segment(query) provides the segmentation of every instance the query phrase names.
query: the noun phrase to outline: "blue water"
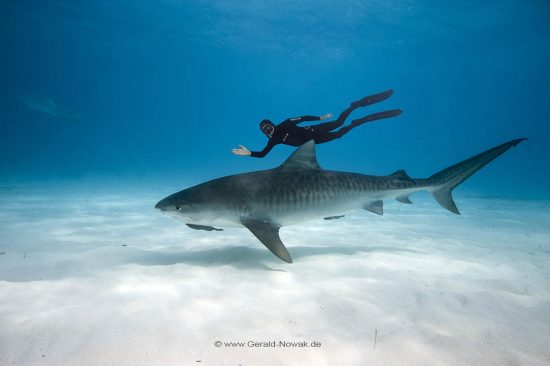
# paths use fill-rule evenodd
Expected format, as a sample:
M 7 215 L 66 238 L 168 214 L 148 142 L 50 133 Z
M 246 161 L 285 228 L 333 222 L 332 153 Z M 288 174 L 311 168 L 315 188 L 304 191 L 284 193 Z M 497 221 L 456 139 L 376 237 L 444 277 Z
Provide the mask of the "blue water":
M 400 117 L 362 126 L 339 140 L 318 147 L 319 161 L 324 168 L 383 175 L 404 167 L 413 177 L 424 177 L 444 167 L 512 138 L 527 137 L 529 141 L 507 153 L 460 188 L 476 194 L 531 199 L 550 198 L 548 101 L 550 97 L 550 6 L 544 1 L 349 2 L 329 1 L 165 1 L 154 3 L 139 1 L 3 1 L 0 6 L 0 38 L 3 50 L 0 60 L 0 182 L 7 184 L 34 182 L 122 180 L 138 184 L 143 181 L 193 183 L 223 175 L 278 166 L 294 149 L 280 144 L 264 159 L 237 157 L 229 152 L 239 144 L 258 151 L 267 143 L 257 124 L 266 117 L 276 122 L 304 114 L 338 113 L 354 99 L 391 88 L 396 92 L 388 101 L 356 112 L 352 117 L 397 107 L 405 111 Z M 54 101 L 56 108 L 45 111 L 28 105 L 23 98 Z
M 550 97 L 550 3 L 546 1 L 436 1 L 240 0 L 78 1 L 2 0 L 0 12 L 0 365 L 400 365 L 549 365 L 550 355 L 550 165 L 548 104 Z M 392 88 L 395 92 L 389 100 L 355 111 L 350 119 L 398 107 L 404 114 L 358 127 L 339 140 L 317 146 L 318 161 L 324 169 L 383 175 L 402 169 L 419 179 L 508 140 L 529 138 L 476 173 L 452 193 L 462 215 L 451 214 L 426 193 L 412 195 L 413 206 L 386 200 L 383 217 L 360 209 L 338 220 L 313 220 L 281 228 L 280 236 L 295 261 L 291 265 L 276 258 L 244 227 L 211 232 L 193 230 L 154 209 L 155 203 L 173 192 L 216 177 L 279 166 L 296 148 L 280 145 L 262 160 L 231 154 L 239 144 L 258 151 L 268 142 L 257 126 L 264 117 L 278 122 L 293 116 L 337 114 L 353 100 Z M 316 349 L 235 347 L 222 342 L 318 341 Z

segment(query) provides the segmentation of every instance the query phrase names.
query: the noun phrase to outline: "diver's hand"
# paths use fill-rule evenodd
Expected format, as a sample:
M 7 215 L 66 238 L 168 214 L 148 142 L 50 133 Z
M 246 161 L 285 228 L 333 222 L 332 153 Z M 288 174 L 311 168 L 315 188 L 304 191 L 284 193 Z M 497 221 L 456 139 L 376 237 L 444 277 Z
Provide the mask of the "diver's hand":
M 332 118 L 333 116 L 333 114 L 332 113 L 328 113 L 320 117 L 321 120 L 328 119 Z
M 238 149 L 232 149 L 232 153 L 236 155 L 245 156 L 250 156 L 251 154 L 251 153 L 247 148 L 240 144 Z

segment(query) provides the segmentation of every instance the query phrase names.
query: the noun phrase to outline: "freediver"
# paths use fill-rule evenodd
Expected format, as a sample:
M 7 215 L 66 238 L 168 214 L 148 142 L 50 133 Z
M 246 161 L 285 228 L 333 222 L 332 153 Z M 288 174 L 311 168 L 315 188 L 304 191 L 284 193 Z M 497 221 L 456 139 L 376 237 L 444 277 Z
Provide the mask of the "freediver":
M 261 158 L 267 155 L 276 144 L 284 144 L 294 146 L 300 146 L 311 139 L 317 144 L 328 142 L 341 137 L 354 128 L 365 123 L 387 118 L 395 117 L 403 112 L 399 109 L 395 109 L 376 113 L 351 121 L 350 125 L 342 127 L 335 131 L 333 131 L 341 126 L 345 120 L 355 109 L 377 103 L 387 99 L 393 94 L 393 89 L 365 97 L 360 100 L 352 102 L 349 107 L 342 112 L 336 120 L 315 125 L 303 127 L 297 125 L 302 122 L 323 120 L 328 119 L 334 116 L 330 113 L 320 116 L 305 116 L 287 119 L 276 126 L 268 119 L 261 120 L 260 129 L 269 139 L 268 143 L 262 151 L 250 151 L 242 145 L 235 149 L 232 149 L 232 153 L 236 155 L 257 157 Z

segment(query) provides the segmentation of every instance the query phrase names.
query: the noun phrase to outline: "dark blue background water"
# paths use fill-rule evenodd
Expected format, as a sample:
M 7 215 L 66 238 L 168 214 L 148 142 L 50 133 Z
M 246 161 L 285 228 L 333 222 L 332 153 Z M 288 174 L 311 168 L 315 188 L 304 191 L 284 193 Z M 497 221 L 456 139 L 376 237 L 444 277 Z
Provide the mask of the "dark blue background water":
M 504 155 L 465 184 L 463 189 L 489 195 L 548 199 L 550 195 L 549 151 L 550 7 L 546 1 L 387 1 L 131 1 L 41 1 L 24 0 L 0 2 L 0 112 L 0 183 L 83 181 L 180 182 L 182 186 L 223 175 L 276 166 L 294 150 L 281 144 L 264 160 L 233 156 L 229 151 L 240 143 L 255 151 L 267 143 L 257 126 L 263 117 L 277 121 L 304 114 L 339 113 L 351 100 L 392 87 L 396 92 L 390 100 L 358 112 L 355 116 L 398 107 L 405 111 L 400 117 L 362 126 L 340 140 L 318 146 L 319 163 L 329 169 L 384 175 L 403 167 L 414 177 L 421 177 L 510 139 L 527 136 L 530 140 Z M 79 119 L 67 119 L 28 106 L 22 98 L 53 99 L 60 110 Z

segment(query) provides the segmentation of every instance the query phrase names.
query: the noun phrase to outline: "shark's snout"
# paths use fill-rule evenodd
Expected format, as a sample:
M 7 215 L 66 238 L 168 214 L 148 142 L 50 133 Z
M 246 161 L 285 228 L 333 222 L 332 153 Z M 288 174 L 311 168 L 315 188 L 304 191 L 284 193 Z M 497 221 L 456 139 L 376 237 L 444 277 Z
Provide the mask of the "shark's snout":
M 155 206 L 155 209 L 158 209 L 164 212 L 165 210 L 166 212 L 166 206 L 164 200 L 159 201 Z

